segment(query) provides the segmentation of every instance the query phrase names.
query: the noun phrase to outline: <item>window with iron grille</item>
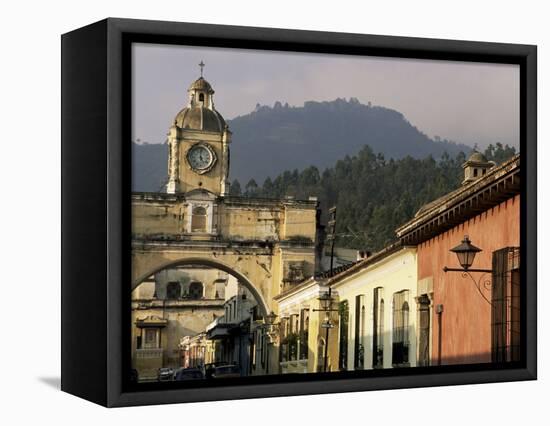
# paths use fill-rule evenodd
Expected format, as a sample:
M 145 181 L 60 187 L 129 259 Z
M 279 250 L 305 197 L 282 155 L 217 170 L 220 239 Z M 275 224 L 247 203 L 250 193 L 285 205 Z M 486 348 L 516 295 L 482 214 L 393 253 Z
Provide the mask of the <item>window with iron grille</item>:
M 289 333 L 288 328 L 288 324 L 289 322 L 288 317 L 282 317 L 281 320 L 279 333 L 280 335 L 279 356 L 280 362 L 284 362 L 288 361 L 288 346 L 287 337 Z
M 317 353 L 318 351 L 317 367 L 317 371 L 319 372 L 323 372 L 324 370 L 324 363 L 325 357 L 324 359 L 325 351 L 325 341 L 323 338 L 319 338 L 318 342 Z
M 309 332 L 309 309 L 303 309 L 301 312 L 301 316 L 300 321 L 301 319 L 300 332 L 300 359 L 304 360 L 308 359 L 308 355 L 309 350 L 308 346 Z
M 262 332 L 261 335 L 260 347 L 261 349 L 261 356 L 260 354 L 261 364 L 262 368 L 265 368 L 266 364 L 266 354 L 268 349 L 267 346 L 267 341 L 266 337 L 265 332 Z
M 363 343 L 365 311 L 364 302 L 364 295 L 357 295 L 355 301 L 355 326 L 354 349 L 354 369 L 358 370 L 362 370 L 364 367 L 364 350 Z
M 404 290 L 393 294 L 393 301 L 392 324 L 392 364 L 395 366 L 405 366 L 409 364 L 409 306 L 408 302 L 409 290 Z
M 384 309 L 383 288 L 379 287 L 374 289 L 373 321 L 373 355 L 372 362 L 373 368 L 383 368 L 384 350 Z
M 339 303 L 340 328 L 339 351 L 339 370 L 347 370 L 348 343 L 349 317 L 349 304 L 347 300 L 345 300 Z
M 520 360 L 520 298 L 521 294 L 520 275 L 520 247 L 508 247 L 493 252 L 492 266 L 491 322 L 492 356 L 492 362 L 508 362 Z
M 430 299 L 425 293 L 417 298 L 418 316 L 418 355 L 417 366 L 428 366 L 430 363 L 430 329 L 431 325 L 430 312 Z

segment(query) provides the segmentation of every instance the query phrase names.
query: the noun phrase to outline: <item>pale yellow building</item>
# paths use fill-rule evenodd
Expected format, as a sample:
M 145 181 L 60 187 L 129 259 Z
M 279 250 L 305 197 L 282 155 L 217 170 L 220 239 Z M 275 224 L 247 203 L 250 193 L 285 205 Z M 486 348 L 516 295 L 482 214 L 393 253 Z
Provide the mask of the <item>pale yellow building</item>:
M 327 340 L 326 328 L 323 324 L 329 325 L 326 371 L 336 371 L 338 363 L 337 337 L 338 317 L 333 311 L 328 314 L 331 321 L 327 321 L 327 313 L 322 311 L 319 298 L 327 293 L 326 279 L 312 277 L 297 286 L 286 291 L 275 298 L 279 306 L 279 345 L 280 349 L 279 362 L 279 369 L 281 374 L 323 372 L 325 367 L 325 347 Z M 332 295 L 336 297 L 333 306 L 337 307 L 337 294 Z
M 339 370 L 356 370 L 376 368 L 415 367 L 417 358 L 416 337 L 417 308 L 416 304 L 417 286 L 417 259 L 415 247 L 402 247 L 398 243 L 360 262 L 326 281 L 338 295 L 340 325 L 338 329 L 339 363 Z
M 320 299 L 331 287 L 332 311 L 328 314 L 333 327 L 329 329 L 327 371 L 337 371 L 416 366 L 417 352 L 417 260 L 415 247 L 405 247 L 397 244 L 357 262 L 335 268 L 332 274 L 328 272 L 307 280 L 294 288 L 276 297 L 279 308 L 282 348 L 290 354 L 282 353 L 280 367 L 282 373 L 323 371 L 324 343 L 326 339 L 326 329 L 321 325 L 326 322 L 327 313 L 321 309 Z M 288 334 L 294 334 L 288 349 L 284 349 Z

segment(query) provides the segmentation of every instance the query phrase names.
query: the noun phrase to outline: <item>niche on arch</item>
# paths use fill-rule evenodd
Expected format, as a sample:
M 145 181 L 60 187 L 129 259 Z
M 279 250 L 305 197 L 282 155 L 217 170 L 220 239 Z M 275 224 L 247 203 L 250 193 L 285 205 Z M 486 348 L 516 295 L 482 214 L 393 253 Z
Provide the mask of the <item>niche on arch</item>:
M 181 284 L 178 282 L 170 282 L 167 284 L 166 291 L 166 298 L 169 299 L 177 299 L 181 298 L 181 294 L 182 290 Z
M 207 232 L 207 212 L 206 207 L 198 206 L 193 208 L 192 212 L 191 225 L 191 232 Z
M 204 287 L 202 283 L 197 281 L 194 281 L 189 284 L 189 291 L 188 295 L 189 299 L 195 300 L 203 298 L 204 292 Z

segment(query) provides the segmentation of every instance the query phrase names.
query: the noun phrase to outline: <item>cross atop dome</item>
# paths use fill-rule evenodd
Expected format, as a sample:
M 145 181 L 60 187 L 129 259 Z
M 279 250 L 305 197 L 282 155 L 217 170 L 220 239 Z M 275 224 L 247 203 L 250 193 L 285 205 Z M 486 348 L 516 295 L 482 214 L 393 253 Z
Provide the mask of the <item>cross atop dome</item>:
M 200 68 L 201 78 L 203 77 L 203 69 L 205 66 L 204 62 L 201 60 L 202 61 L 198 64 Z

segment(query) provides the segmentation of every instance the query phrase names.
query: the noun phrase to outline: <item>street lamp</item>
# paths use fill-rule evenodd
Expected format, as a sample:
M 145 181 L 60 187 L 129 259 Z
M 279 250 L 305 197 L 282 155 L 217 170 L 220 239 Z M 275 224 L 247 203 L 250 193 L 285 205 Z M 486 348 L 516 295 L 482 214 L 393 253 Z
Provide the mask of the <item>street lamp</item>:
M 463 239 L 461 244 L 451 249 L 450 251 L 456 254 L 459 262 L 462 267 L 466 272 L 472 264 L 474 260 L 477 253 L 482 251 L 481 249 L 473 245 L 469 238 L 466 234 Z
M 327 292 L 320 295 L 318 299 L 320 304 L 320 309 L 314 309 L 312 311 L 325 312 L 325 320 L 321 323 L 321 327 L 326 329 L 325 339 L 324 354 L 324 364 L 323 371 L 326 372 L 327 370 L 328 346 L 329 330 L 334 327 L 331 320 L 330 316 L 330 312 L 338 310 L 332 308 L 332 304 L 334 300 L 332 296 L 332 290 L 330 286 Z
M 461 243 L 457 246 L 449 250 L 456 254 L 460 265 L 463 269 L 443 267 L 444 272 L 452 271 L 461 272 L 492 272 L 492 269 L 471 269 L 471 265 L 473 264 L 476 254 L 483 250 L 473 245 L 469 239 L 468 235 L 465 235 Z
M 481 287 L 481 281 L 486 273 L 492 273 L 493 269 L 487 269 L 471 268 L 475 258 L 476 254 L 482 251 L 481 249 L 473 245 L 467 235 L 465 235 L 461 243 L 457 246 L 449 250 L 456 254 L 459 262 L 462 268 L 448 268 L 446 265 L 443 269 L 444 273 L 451 272 L 461 272 L 464 278 L 468 277 L 472 280 L 478 291 L 485 301 L 492 305 L 492 303 L 483 293 Z M 477 281 L 471 274 L 471 272 L 479 272 L 482 274 Z M 491 287 L 491 282 L 487 279 L 483 284 L 487 288 Z
M 318 299 L 320 303 L 321 309 L 323 311 L 327 311 L 331 309 L 333 299 L 331 295 L 331 290 L 329 287 L 329 290 L 321 295 Z

